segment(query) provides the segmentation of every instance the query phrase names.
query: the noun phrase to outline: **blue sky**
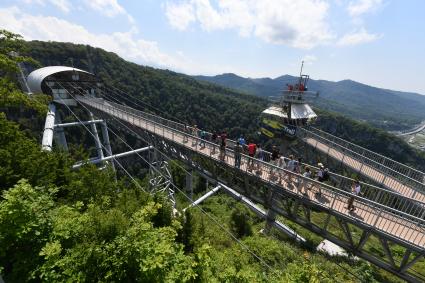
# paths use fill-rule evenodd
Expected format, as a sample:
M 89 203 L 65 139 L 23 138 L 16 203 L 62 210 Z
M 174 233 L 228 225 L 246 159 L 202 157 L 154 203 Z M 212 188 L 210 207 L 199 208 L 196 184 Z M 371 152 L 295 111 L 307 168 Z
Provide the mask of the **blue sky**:
M 306 60 L 305 70 L 315 79 L 336 80 L 350 79 L 379 87 L 425 94 L 425 15 L 425 0 L 266 0 L 192 0 L 160 1 L 156 0 L 130 1 L 106 0 L 77 1 L 65 0 L 24 0 L 14 1 L 2 0 L 0 4 L 0 27 L 19 33 L 27 39 L 61 41 L 88 44 L 114 52 L 127 60 L 160 68 L 166 68 L 188 74 L 202 74 L 211 75 L 231 72 L 247 77 L 275 77 L 285 74 L 297 75 L 301 60 Z

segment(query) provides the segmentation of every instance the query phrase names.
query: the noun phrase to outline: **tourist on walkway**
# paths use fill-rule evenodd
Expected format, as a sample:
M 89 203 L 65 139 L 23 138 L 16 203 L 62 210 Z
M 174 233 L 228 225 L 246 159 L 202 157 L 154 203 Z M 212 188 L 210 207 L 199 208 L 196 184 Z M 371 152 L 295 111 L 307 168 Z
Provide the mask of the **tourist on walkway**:
M 216 132 L 214 131 L 211 137 L 211 141 L 214 145 L 213 146 L 212 153 L 210 154 L 215 154 L 216 152 L 216 146 L 218 143 L 218 136 Z
M 256 158 L 262 161 L 264 161 L 264 151 L 261 146 L 261 144 L 258 144 L 255 156 Z
M 310 182 L 306 179 L 303 179 L 301 186 L 301 191 L 302 193 L 302 188 L 304 188 L 304 195 L 307 195 L 309 187 Z M 304 169 L 303 177 L 307 178 L 311 178 L 312 176 L 311 172 L 309 167 L 305 166 Z
M 192 146 L 196 145 L 197 144 L 197 140 L 196 139 L 198 136 L 198 130 L 199 132 L 197 125 L 194 125 L 192 129 L 192 136 L 194 137 L 192 141 Z
M 201 139 L 199 145 L 200 146 L 203 148 L 206 146 L 206 141 L 205 143 L 206 138 L 206 134 L 207 135 L 205 131 L 203 129 L 200 133 L 200 137 Z
M 278 166 L 279 152 L 278 148 L 274 145 L 273 145 L 271 154 L 270 158 L 270 162 L 273 166 L 270 166 L 270 168 L 271 168 L 269 173 L 271 179 L 275 179 L 276 177 L 276 173 L 277 169 L 274 166 Z
M 225 153 L 226 144 L 227 134 L 225 130 L 220 136 L 220 155 L 219 157 L 221 161 L 224 161 L 225 159 L 226 151 Z
M 255 144 L 251 142 L 251 143 L 248 144 L 248 154 L 250 158 L 249 157 L 248 164 L 249 170 L 252 170 L 253 164 L 253 158 L 255 157 L 256 149 L 256 144 Z
M 187 143 L 188 141 L 188 134 L 190 134 L 190 131 L 188 126 L 187 125 L 186 123 L 184 126 L 183 133 L 184 131 L 183 142 L 183 143 Z
M 356 181 L 353 182 L 352 189 L 352 194 L 354 195 L 350 195 L 349 199 L 348 200 L 348 204 L 347 209 L 351 211 L 352 213 L 355 209 L 354 204 L 355 196 L 357 196 L 359 195 L 361 190 L 360 183 L 360 182 L 356 180 Z
M 241 160 L 241 154 L 243 150 L 242 146 L 240 145 L 239 140 L 236 144 L 235 149 L 234 147 L 235 161 L 235 166 L 236 168 L 240 168 Z
M 271 157 L 271 162 L 273 165 L 277 165 L 277 161 L 279 157 L 279 152 L 278 148 L 274 145 L 272 148 Z
M 288 180 L 289 183 L 292 183 L 292 177 L 293 173 L 292 172 L 295 172 L 296 164 L 296 162 L 293 155 L 290 155 L 289 158 L 290 159 L 287 164 L 287 170 L 291 172 L 292 173 L 289 173 Z
M 239 139 L 238 140 L 238 141 L 242 147 L 243 149 L 246 145 L 246 141 L 243 137 L 242 134 Z
M 285 157 L 282 155 L 281 155 L 278 160 L 278 167 L 281 169 L 286 169 L 287 165 L 285 161 Z M 284 170 L 280 170 L 279 179 L 279 183 L 283 184 L 282 183 L 282 179 L 286 176 L 286 172 Z

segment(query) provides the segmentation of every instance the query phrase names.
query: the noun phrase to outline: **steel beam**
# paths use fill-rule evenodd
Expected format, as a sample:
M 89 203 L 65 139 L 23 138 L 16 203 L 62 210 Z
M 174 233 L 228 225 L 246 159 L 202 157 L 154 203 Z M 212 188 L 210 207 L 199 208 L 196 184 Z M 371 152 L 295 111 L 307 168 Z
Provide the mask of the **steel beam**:
M 96 125 L 93 122 L 91 125 L 90 123 L 92 133 L 94 137 L 97 153 L 97 155 L 99 159 L 103 159 L 104 157 L 103 151 L 102 148 L 102 144 L 101 144 L 97 129 Z M 92 121 L 94 120 L 94 116 L 93 113 L 89 112 L 89 115 Z
M 96 123 L 102 123 L 105 121 L 103 120 L 93 120 L 89 121 L 77 122 L 61 123 L 55 124 L 54 127 L 56 128 L 60 127 L 61 128 L 74 126 L 89 125 Z
M 187 207 L 184 209 L 182 210 L 184 211 L 194 206 L 198 205 L 206 199 L 216 193 L 221 187 L 221 185 L 219 185 L 217 186 L 202 196 L 192 203 Z
M 148 147 L 141 148 L 122 153 L 109 156 L 92 160 L 88 160 L 86 163 L 85 161 L 76 163 L 72 168 L 75 169 L 77 169 L 82 166 L 88 163 L 95 164 L 97 164 L 106 161 L 112 160 L 114 159 L 123 157 L 141 152 L 143 152 L 154 148 L 152 146 L 148 146 Z

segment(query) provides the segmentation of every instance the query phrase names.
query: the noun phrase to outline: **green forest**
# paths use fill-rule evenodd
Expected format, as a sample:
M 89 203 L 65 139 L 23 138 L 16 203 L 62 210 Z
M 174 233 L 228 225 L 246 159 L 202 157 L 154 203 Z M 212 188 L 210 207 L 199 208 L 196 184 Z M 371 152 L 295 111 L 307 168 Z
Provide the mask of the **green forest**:
M 56 149 L 51 152 L 41 152 L 39 140 L 49 98 L 42 95 L 29 97 L 21 91 L 16 80 L 17 63 L 24 62 L 27 66 L 70 65 L 92 71 L 105 81 L 138 97 L 174 117 L 209 130 L 227 129 L 231 136 L 241 134 L 249 136 L 257 129 L 253 121 L 266 104 L 263 99 L 237 92 L 207 83 L 200 83 L 189 77 L 169 71 L 159 70 L 130 63 L 111 53 L 90 46 L 48 42 L 25 42 L 17 35 L 1 30 L 0 35 L 0 247 L 0 274 L 6 282 L 253 282 L 400 282 L 397 278 L 365 262 L 339 258 L 331 258 L 314 251 L 314 245 L 321 241 L 320 237 L 306 234 L 312 246 L 301 246 L 277 234 L 266 236 L 259 232 L 265 223 L 239 203 L 223 194 L 219 194 L 209 199 L 202 205 L 203 211 L 195 207 L 173 218 L 171 203 L 161 195 L 150 195 L 142 189 L 147 185 L 147 176 L 139 174 L 136 180 L 139 186 L 119 171 L 116 179 L 113 169 L 99 170 L 94 165 L 87 165 L 73 171 L 70 166 L 88 154 L 81 148 L 67 152 Z M 356 134 L 356 130 L 363 130 L 373 138 L 367 146 L 378 146 L 380 137 L 386 138 L 385 134 L 361 124 L 352 123 L 347 119 L 332 128 L 332 123 L 341 118 L 329 114 L 323 117 L 323 124 L 338 133 Z M 423 157 L 415 157 L 416 152 L 406 149 L 401 141 L 395 140 L 395 144 L 406 150 L 407 161 L 422 166 Z M 173 175 L 177 186 L 183 186 L 184 174 L 176 163 L 172 165 Z M 195 193 L 200 194 L 205 184 L 199 176 L 195 176 Z M 397 149 L 387 150 L 384 145 L 382 149 L 397 159 Z M 19 51 L 23 56 L 11 56 L 9 51 Z M 229 230 L 236 239 L 228 235 Z
M 24 43 L 28 51 L 27 55 L 35 59 L 44 66 L 55 65 L 70 65 L 93 72 L 106 84 L 118 88 L 146 103 L 142 105 L 144 111 L 152 111 L 169 119 L 181 121 L 212 132 L 226 130 L 232 138 L 241 134 L 250 139 L 259 140 L 258 131 L 258 118 L 260 114 L 267 106 L 268 102 L 263 98 L 243 93 L 211 83 L 198 81 L 191 77 L 166 70 L 157 69 L 128 62 L 113 53 L 85 45 L 77 45 L 69 43 L 32 41 Z M 411 147 L 404 141 L 380 129 L 373 127 L 363 122 L 359 122 L 336 113 L 326 111 L 322 109 L 317 109 L 319 118 L 315 126 L 400 162 L 425 171 L 425 154 Z M 130 105 L 136 108 L 141 108 L 136 105 Z

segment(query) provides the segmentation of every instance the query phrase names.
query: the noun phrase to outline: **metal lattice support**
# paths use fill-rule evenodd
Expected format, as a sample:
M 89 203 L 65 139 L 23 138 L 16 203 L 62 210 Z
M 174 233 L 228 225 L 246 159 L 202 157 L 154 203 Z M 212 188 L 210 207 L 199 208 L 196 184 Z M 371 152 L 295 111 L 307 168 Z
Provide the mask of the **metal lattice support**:
M 174 209 L 176 205 L 175 192 L 173 186 L 173 181 L 171 172 L 169 168 L 168 162 L 159 157 L 155 150 L 150 152 L 150 164 L 151 164 L 149 172 L 149 189 L 151 194 L 162 193 L 167 196 L 167 197 L 172 204 Z
M 200 174 L 209 174 L 212 180 L 219 180 L 219 182 L 234 182 L 240 180 L 240 186 L 232 184 L 233 188 L 248 201 L 268 208 L 278 215 L 287 218 L 301 226 L 325 238 L 357 256 L 366 260 L 411 282 L 418 282 L 417 278 L 409 272 L 412 266 L 423 257 L 424 251 L 422 243 L 424 236 L 421 229 L 423 220 L 417 218 L 415 213 L 397 210 L 385 204 L 378 194 L 370 196 L 378 199 L 370 200 L 363 197 L 354 196 L 345 190 L 298 175 L 260 160 L 252 160 L 263 168 L 259 173 L 248 170 L 249 156 L 242 156 L 241 168 L 234 167 L 233 157 L 234 153 L 229 144 L 224 153 L 224 160 L 219 159 L 215 153 L 219 149 L 216 144 L 206 141 L 206 147 L 198 147 L 200 139 L 195 136 L 189 135 L 187 142 L 183 142 L 184 133 L 184 125 L 127 107 L 109 102 L 106 104 L 99 100 L 80 99 L 84 104 L 103 113 L 104 117 L 111 116 L 129 126 L 143 136 L 149 136 L 157 148 L 165 153 L 167 157 L 178 159 Z M 417 256 L 412 259 L 406 256 L 404 263 L 397 268 L 389 262 L 388 258 L 378 257 L 366 249 L 365 243 L 370 241 L 372 235 L 376 238 L 383 238 L 393 244 L 408 249 Z M 290 180 L 300 180 L 308 184 L 308 194 L 301 194 L 300 190 Z M 358 211 L 354 213 L 348 212 L 345 208 L 348 198 L 354 198 Z M 316 223 L 312 213 L 321 213 L 328 216 L 325 222 Z M 410 234 L 404 233 L 402 237 L 398 232 L 400 223 L 407 223 L 402 229 L 410 229 Z M 269 177 L 272 171 L 283 176 L 284 183 L 278 183 L 278 179 Z M 413 200 L 407 200 L 404 207 L 414 210 L 418 207 L 410 205 Z M 363 232 L 361 239 L 354 238 L 354 230 Z M 389 196 L 395 195 L 382 189 L 382 195 Z M 268 198 L 270 190 L 275 190 L 270 203 Z M 336 234 L 334 228 L 335 222 L 338 230 Z M 379 243 L 383 251 L 386 247 Z M 321 190 L 320 198 L 316 193 Z

